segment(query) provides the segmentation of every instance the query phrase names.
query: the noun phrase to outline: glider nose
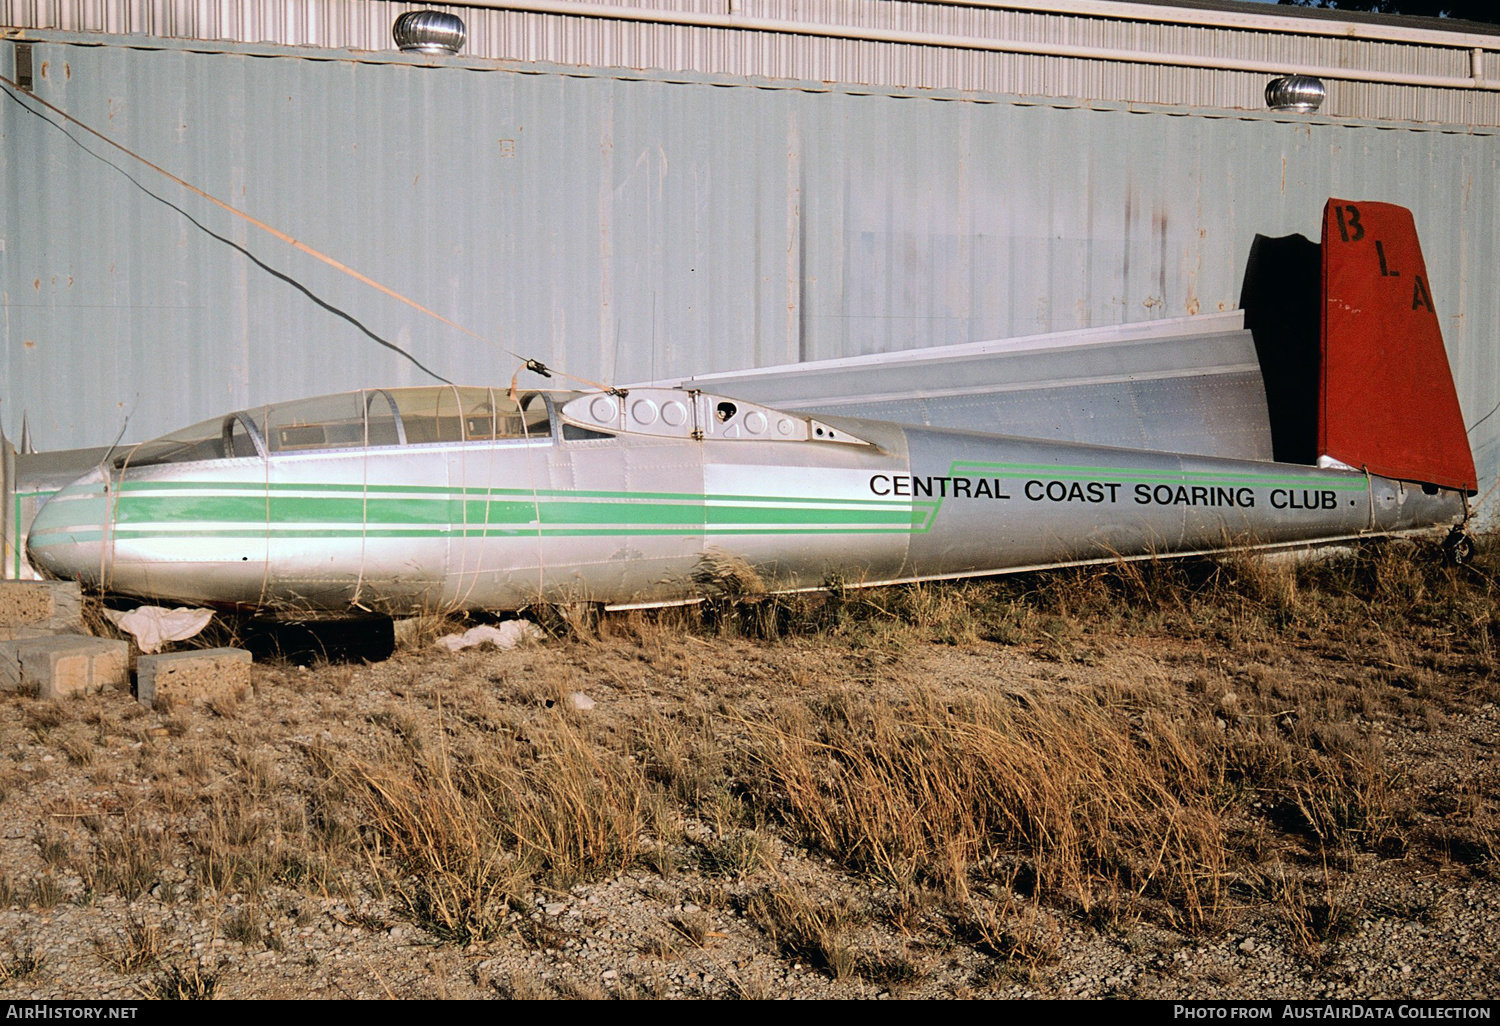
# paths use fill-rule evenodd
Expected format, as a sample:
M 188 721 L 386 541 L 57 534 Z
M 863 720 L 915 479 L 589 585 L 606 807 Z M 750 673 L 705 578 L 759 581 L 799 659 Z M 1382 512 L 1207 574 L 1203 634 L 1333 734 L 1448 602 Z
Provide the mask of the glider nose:
M 108 472 L 102 467 L 97 467 L 55 493 L 38 510 L 27 537 L 28 559 L 50 577 L 79 581 L 98 586 L 107 580 L 112 542 L 110 527 L 111 485 Z

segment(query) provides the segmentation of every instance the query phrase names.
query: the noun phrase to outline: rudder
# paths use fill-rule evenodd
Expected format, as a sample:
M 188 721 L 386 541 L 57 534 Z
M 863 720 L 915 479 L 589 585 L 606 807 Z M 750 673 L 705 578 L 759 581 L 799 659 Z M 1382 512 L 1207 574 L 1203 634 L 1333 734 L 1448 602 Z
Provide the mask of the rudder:
M 1323 283 L 1318 424 L 1319 453 L 1387 478 L 1419 482 L 1476 493 L 1477 475 L 1411 211 L 1395 204 L 1330 199 L 1325 206 L 1322 233 Z

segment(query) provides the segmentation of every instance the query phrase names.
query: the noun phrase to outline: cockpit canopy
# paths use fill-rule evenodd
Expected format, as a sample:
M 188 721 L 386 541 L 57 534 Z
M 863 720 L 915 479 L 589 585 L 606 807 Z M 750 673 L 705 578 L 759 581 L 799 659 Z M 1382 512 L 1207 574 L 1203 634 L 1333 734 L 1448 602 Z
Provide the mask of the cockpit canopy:
M 273 404 L 220 416 L 144 443 L 115 458 L 116 467 L 253 457 L 281 453 L 348 448 L 490 441 L 549 437 L 549 409 L 541 392 L 521 392 L 515 400 L 501 389 L 428 385 L 424 387 L 361 390 Z

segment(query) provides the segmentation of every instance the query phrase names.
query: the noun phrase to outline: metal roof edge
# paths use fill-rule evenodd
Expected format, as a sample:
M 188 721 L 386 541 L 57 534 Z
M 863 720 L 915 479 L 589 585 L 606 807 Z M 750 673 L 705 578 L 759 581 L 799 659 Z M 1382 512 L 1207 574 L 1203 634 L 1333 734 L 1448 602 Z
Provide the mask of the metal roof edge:
M 52 29 L 0 28 L 0 40 L 251 57 L 451 69 L 488 73 L 504 73 L 749 88 L 1028 107 L 1046 107 L 1105 113 L 1149 114 L 1222 120 L 1269 121 L 1278 123 L 1485 136 L 1500 134 L 1500 126 L 1359 118 L 1264 109 L 1169 105 L 1044 95 L 801 80 L 665 69 L 641 69 L 459 56 L 442 57 L 391 50 L 343 49 L 270 43 L 94 33 Z

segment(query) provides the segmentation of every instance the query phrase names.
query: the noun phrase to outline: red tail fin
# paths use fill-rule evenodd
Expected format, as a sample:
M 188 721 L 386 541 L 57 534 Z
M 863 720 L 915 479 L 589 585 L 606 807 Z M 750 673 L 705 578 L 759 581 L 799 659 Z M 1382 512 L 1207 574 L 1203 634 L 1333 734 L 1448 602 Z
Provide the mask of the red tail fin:
M 1323 294 L 1319 446 L 1322 454 L 1382 476 L 1475 492 L 1477 477 L 1411 211 L 1391 204 L 1330 199 L 1325 207 L 1322 236 Z

